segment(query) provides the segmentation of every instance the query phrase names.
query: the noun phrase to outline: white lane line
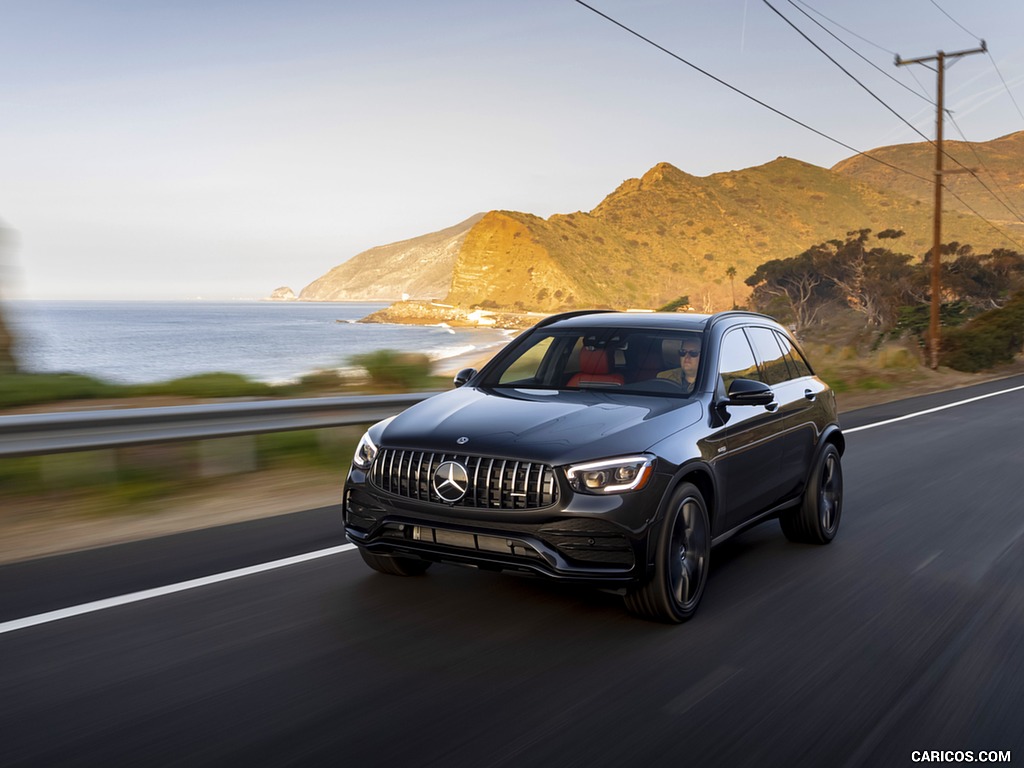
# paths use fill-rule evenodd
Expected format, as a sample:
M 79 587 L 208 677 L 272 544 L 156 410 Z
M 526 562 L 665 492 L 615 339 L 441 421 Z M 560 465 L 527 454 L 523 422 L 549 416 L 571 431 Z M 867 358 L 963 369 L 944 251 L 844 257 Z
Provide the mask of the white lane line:
M 115 607 L 171 594 L 280 568 L 356 549 L 352 543 L 331 548 L 183 582 L 70 607 L 6 622 L 0 624 L 0 635 L 18 630 Z M 1024 389 L 1024 385 L 987 394 L 876 423 L 843 430 L 844 435 L 889 424 L 929 414 L 996 396 Z
M 1024 385 L 1015 387 L 983 395 L 921 411 L 875 423 L 842 430 L 844 434 L 849 434 L 890 424 L 926 415 L 993 397 L 1021 390 L 1024 390 Z
M 356 548 L 352 543 L 221 573 L 164 586 L 105 599 L 5 622 L 0 624 L 0 635 L 11 632 L 127 604 L 143 601 L 247 576 L 290 566 L 301 563 L 346 552 Z

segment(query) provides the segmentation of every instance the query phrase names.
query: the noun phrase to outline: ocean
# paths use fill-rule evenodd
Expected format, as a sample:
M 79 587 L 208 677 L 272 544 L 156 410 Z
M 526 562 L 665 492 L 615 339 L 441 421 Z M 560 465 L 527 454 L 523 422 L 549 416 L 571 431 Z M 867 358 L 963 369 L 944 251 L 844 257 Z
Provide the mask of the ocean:
M 18 365 L 29 371 L 82 373 L 116 383 L 149 383 L 214 371 L 236 373 L 261 382 L 283 383 L 318 370 L 349 369 L 351 355 L 382 349 L 423 352 L 435 360 L 435 372 L 447 373 L 475 363 L 492 354 L 513 337 L 513 332 L 489 329 L 373 324 L 360 324 L 355 321 L 387 305 L 380 303 L 328 303 L 249 301 L 185 301 L 181 302 L 12 300 L 2 306 L 17 341 Z

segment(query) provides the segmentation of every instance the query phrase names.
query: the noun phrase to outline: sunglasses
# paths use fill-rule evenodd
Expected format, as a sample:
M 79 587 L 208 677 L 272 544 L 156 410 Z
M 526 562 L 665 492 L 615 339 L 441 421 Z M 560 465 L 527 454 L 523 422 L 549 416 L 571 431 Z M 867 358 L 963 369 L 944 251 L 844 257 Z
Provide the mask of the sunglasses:
M 698 358 L 701 353 L 699 350 L 685 350 L 681 349 L 679 352 L 679 356 L 682 357 Z

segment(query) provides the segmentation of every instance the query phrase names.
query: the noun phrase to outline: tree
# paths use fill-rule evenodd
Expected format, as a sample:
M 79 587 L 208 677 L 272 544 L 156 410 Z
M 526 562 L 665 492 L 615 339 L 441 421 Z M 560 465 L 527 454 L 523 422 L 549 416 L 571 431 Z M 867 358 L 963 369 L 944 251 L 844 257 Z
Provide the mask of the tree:
M 869 325 L 888 329 L 898 320 L 900 307 L 917 299 L 921 287 L 915 280 L 915 269 L 909 263 L 912 259 L 911 255 L 895 253 L 880 246 L 870 247 L 869 228 L 848 232 L 845 241 L 831 240 L 815 245 L 796 257 L 768 262 L 760 267 L 746 282 L 754 287 L 753 304 L 765 309 L 767 297 L 783 297 L 791 309 L 798 328 L 813 324 L 828 306 L 845 305 L 865 316 Z M 899 235 L 892 230 L 885 230 L 881 239 L 896 239 Z
M 881 247 L 867 248 L 869 230 L 860 230 L 855 237 L 848 237 L 846 242 L 837 247 L 831 261 L 825 266 L 827 277 L 843 294 L 847 305 L 856 311 L 864 314 L 869 324 L 878 327 L 890 328 L 896 322 L 900 307 L 906 303 L 911 294 L 913 270 L 909 263 L 913 257 L 906 254 L 898 254 Z
M 964 302 L 978 312 L 1001 307 L 1015 290 L 1019 290 L 1024 282 L 1024 257 L 1013 251 L 998 248 L 987 254 L 974 255 L 970 246 L 962 246 L 953 251 L 951 243 L 950 252 L 959 254 L 955 260 L 942 265 L 943 301 Z
M 729 278 L 732 298 L 732 308 L 737 308 L 734 284 L 734 279 L 737 274 L 737 270 L 734 265 L 730 265 L 726 270 L 726 274 Z
M 825 243 L 812 248 L 793 258 L 771 260 L 762 264 L 745 282 L 754 288 L 751 297 L 752 306 L 765 310 L 775 298 L 781 299 L 791 312 L 797 331 L 801 330 L 815 323 L 824 308 L 836 299 L 835 287 L 825 278 L 821 266 L 822 257 L 831 257 Z

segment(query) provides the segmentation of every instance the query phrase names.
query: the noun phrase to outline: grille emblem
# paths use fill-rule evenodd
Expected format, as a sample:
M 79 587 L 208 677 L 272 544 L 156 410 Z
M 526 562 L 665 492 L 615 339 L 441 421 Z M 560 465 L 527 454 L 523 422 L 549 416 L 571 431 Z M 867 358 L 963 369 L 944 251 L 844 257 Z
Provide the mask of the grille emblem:
M 445 503 L 456 503 L 465 496 L 468 486 L 469 479 L 467 469 L 461 464 L 454 461 L 446 461 L 441 463 L 435 471 L 432 480 L 433 490 Z
M 463 445 L 469 442 L 469 438 L 464 436 L 463 437 L 459 437 L 456 442 L 460 445 Z

